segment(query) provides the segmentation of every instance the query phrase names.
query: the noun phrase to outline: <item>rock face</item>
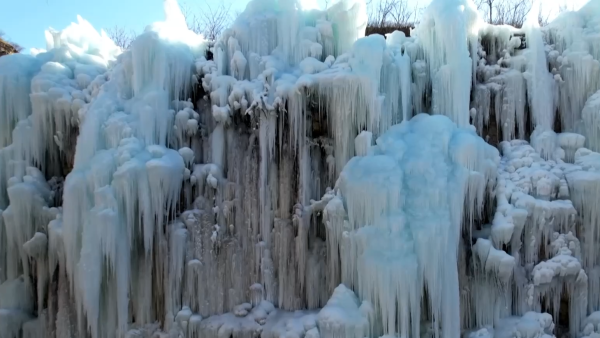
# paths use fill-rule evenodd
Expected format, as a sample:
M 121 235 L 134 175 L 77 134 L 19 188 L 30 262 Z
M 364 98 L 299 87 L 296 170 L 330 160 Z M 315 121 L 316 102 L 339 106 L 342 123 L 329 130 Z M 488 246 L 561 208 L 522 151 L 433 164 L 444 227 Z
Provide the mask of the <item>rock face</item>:
M 0 337 L 105 338 L 140 337 L 267 338 L 488 337 L 549 337 L 566 331 L 573 337 L 596 336 L 600 329 L 600 153 L 600 3 L 594 2 L 579 12 L 566 14 L 543 30 L 532 21 L 521 30 L 482 24 L 470 0 L 434 0 L 410 38 L 399 32 L 364 37 L 366 17 L 363 1 L 343 0 L 325 11 L 300 12 L 292 0 L 254 0 L 214 45 L 189 31 L 175 1 L 165 0 L 166 21 L 153 24 L 124 51 L 82 19 L 63 31 L 48 31 L 50 50 L 34 56 L 18 54 L 0 57 Z

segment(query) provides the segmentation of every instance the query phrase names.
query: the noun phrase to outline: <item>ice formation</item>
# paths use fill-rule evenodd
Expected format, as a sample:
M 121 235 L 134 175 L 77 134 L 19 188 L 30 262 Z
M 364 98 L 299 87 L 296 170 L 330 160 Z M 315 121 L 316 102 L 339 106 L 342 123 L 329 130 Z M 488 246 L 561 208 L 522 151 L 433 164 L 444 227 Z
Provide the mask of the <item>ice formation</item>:
M 54 337 L 59 338 L 191 337 L 196 338 L 497 337 L 600 337 L 600 1 L 591 1 L 578 12 L 565 12 L 547 27 L 539 27 L 533 15 L 522 29 L 483 24 L 471 0 L 433 0 L 409 38 L 400 32 L 365 37 L 366 7 L 362 0 L 340 0 L 326 10 L 301 10 L 296 0 L 253 0 L 217 41 L 207 41 L 188 30 L 175 0 L 164 0 L 165 21 L 152 24 L 124 52 L 82 18 L 62 31 L 47 30 L 47 50 L 33 55 L 11 55 L 0 58 L 0 338 Z

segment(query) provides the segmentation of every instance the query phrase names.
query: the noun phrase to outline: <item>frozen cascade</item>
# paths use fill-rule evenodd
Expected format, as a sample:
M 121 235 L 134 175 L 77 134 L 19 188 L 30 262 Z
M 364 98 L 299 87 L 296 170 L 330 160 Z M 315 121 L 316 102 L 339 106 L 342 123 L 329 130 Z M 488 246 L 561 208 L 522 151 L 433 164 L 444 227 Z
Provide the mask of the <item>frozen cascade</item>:
M 345 167 L 337 184 L 346 205 L 350 228 L 344 232 L 341 253 L 343 282 L 356 288 L 362 296 L 374 305 L 377 318 L 381 318 L 383 325 L 375 325 L 375 329 L 386 334 L 398 333 L 402 336 L 420 336 L 421 292 L 426 287 L 428 297 L 423 297 L 429 308 L 436 336 L 453 337 L 460 335 L 459 313 L 455 309 L 459 301 L 457 254 L 463 221 L 463 204 L 474 206 L 477 219 L 484 200 L 479 198 L 491 179 L 495 179 L 492 169 L 499 160 L 498 151 L 479 138 L 472 129 L 458 129 L 447 117 L 419 114 L 409 121 L 394 126 L 378 138 L 370 156 L 353 158 Z M 439 250 L 430 250 L 432 245 Z
M 470 0 L 433 0 L 410 37 L 401 32 L 363 37 L 367 20 L 364 0 L 340 0 L 325 10 L 302 11 L 295 0 L 253 0 L 217 41 L 206 41 L 186 28 L 176 0 L 164 0 L 165 21 L 150 24 L 125 52 L 81 18 L 62 31 L 46 31 L 47 51 L 0 57 L 0 338 L 186 338 L 498 337 L 599 337 L 600 325 L 600 3 L 592 0 L 579 12 L 565 12 L 545 28 L 531 21 L 522 29 L 484 24 Z

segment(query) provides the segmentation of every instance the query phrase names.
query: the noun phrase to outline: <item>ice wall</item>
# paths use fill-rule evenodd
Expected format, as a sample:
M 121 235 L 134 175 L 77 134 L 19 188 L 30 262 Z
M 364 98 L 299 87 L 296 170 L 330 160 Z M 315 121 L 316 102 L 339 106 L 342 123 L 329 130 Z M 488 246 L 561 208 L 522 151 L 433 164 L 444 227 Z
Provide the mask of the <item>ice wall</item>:
M 265 337 L 546 337 L 569 332 L 572 338 L 596 336 L 600 303 L 600 204 L 600 118 L 600 5 L 592 1 L 579 12 L 566 12 L 544 29 L 531 20 L 521 29 L 484 25 L 470 0 L 434 0 L 409 38 L 400 32 L 363 37 L 367 18 L 363 1 L 341 0 L 326 10 L 301 11 L 294 0 L 254 0 L 217 41 L 208 41 L 187 30 L 176 1 L 165 0 L 165 21 L 149 25 L 125 52 L 81 18 L 63 31 L 47 30 L 47 50 L 35 55 L 11 55 L 0 58 L 0 338 L 41 337 Z

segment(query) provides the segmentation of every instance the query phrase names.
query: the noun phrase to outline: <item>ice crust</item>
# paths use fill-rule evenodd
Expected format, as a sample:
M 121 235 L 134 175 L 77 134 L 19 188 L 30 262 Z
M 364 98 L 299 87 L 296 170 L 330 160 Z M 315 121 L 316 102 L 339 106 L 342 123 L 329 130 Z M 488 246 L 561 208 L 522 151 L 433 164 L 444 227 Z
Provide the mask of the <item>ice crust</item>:
M 217 41 L 208 41 L 188 30 L 176 0 L 164 0 L 165 21 L 150 24 L 125 52 L 81 17 L 63 31 L 48 29 L 46 51 L 0 57 L 0 338 L 56 337 L 107 338 L 214 338 L 516 337 L 600 337 L 600 3 L 592 0 L 578 12 L 565 12 L 547 27 L 540 28 L 533 13 L 522 29 L 484 24 L 471 0 L 433 0 L 409 38 L 403 32 L 363 37 L 368 17 L 363 0 L 340 0 L 325 10 L 301 10 L 294 0 L 253 0 Z

